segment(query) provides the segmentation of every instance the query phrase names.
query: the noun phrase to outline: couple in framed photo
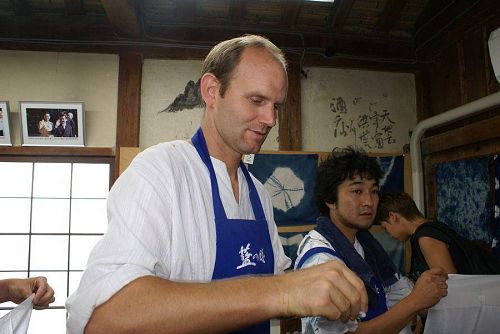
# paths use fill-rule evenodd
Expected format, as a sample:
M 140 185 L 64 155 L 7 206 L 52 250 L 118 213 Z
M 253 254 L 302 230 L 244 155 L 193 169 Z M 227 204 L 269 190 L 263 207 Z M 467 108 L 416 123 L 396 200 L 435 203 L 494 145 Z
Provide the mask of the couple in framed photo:
M 21 130 L 21 141 L 23 146 L 84 146 L 84 107 L 82 102 L 39 102 L 23 101 L 19 103 L 19 110 Z M 9 114 L 8 102 L 0 102 L 0 144 L 5 145 L 12 145 L 10 133 Z

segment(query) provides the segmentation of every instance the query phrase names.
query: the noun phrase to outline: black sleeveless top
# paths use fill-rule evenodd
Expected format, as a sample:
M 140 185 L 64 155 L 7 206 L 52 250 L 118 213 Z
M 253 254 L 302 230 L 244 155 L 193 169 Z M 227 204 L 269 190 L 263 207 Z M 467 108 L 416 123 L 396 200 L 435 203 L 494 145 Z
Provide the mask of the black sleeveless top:
M 479 246 L 479 242 L 471 241 L 464 238 L 444 223 L 432 221 L 434 222 L 427 222 L 419 226 L 411 238 L 412 252 L 412 256 L 410 276 L 417 279 L 424 271 L 430 269 L 422 253 L 417 240 L 422 237 L 430 237 L 441 241 L 447 244 L 452 259 L 458 274 L 497 274 L 500 267 L 500 260 L 491 253 Z

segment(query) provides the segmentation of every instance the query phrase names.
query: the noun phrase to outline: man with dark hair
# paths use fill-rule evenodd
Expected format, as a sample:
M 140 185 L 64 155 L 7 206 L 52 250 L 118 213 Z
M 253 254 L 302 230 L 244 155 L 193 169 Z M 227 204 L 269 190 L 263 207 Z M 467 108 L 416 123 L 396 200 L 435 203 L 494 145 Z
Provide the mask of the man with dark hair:
M 331 263 L 301 272 L 283 273 L 291 262 L 284 254 L 273 218 L 271 199 L 263 185 L 250 175 L 241 160 L 243 154 L 258 152 L 272 127 L 276 124 L 277 113 L 285 104 L 288 84 L 285 59 L 282 52 L 268 40 L 260 36 L 248 35 L 219 43 L 210 52 L 205 61 L 200 82 L 200 92 L 205 104 L 205 112 L 199 129 L 190 141 L 179 140 L 154 146 L 140 153 L 112 187 L 108 199 L 108 231 L 92 251 L 78 290 L 68 300 L 68 333 L 180 333 L 224 333 L 241 330 L 245 333 L 270 333 L 269 319 L 292 316 L 320 314 L 330 319 L 352 319 L 367 306 L 367 297 L 362 281 L 343 264 Z
M 427 219 L 418 209 L 411 196 L 403 192 L 388 193 L 381 196 L 378 210 L 377 219 L 388 233 L 395 238 L 403 242 L 411 239 L 412 254 L 411 269 L 410 273 L 412 277 L 419 277 L 426 269 L 438 267 L 442 268 L 449 274 L 500 274 L 500 261 L 492 253 L 486 244 L 482 245 L 477 241 L 473 242 L 466 239 L 457 234 L 454 230 L 444 223 Z
M 59 124 L 53 129 L 52 134 L 56 137 L 73 137 L 75 136 L 72 128 L 68 121 L 68 117 L 66 113 L 62 113 L 59 118 Z
M 343 333 L 347 332 L 366 333 L 396 333 L 402 330 L 406 333 L 411 333 L 408 324 L 417 313 L 434 305 L 447 293 L 446 274 L 438 268 L 427 272 L 416 283 L 412 291 L 412 284 L 406 277 L 401 277 L 388 255 L 368 230 L 375 218 L 378 202 L 379 182 L 381 170 L 376 160 L 367 156 L 364 152 L 351 148 L 335 151 L 331 155 L 318 166 L 315 193 L 315 201 L 322 215 L 317 219 L 317 227 L 306 236 L 299 247 L 296 269 L 310 268 L 320 264 L 340 261 L 344 263 L 362 279 L 368 294 L 369 302 L 368 314 L 362 320 L 344 323 L 317 316 L 302 318 L 303 333 Z

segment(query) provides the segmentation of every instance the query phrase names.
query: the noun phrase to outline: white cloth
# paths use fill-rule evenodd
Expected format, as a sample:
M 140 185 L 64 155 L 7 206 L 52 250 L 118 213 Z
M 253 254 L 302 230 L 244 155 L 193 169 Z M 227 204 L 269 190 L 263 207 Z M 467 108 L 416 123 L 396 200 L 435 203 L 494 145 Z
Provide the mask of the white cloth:
M 424 334 L 445 333 L 478 334 L 500 333 L 500 275 L 462 275 L 450 274 L 447 282 L 448 286 L 448 295 L 440 300 L 441 301 L 428 311 Z
M 345 323 L 339 320 L 332 321 L 322 317 L 308 317 L 302 319 L 302 334 L 342 334 L 348 332 L 354 332 L 358 326 L 358 321 L 349 321 Z M 398 281 L 389 287 L 384 288 L 386 294 L 387 306 L 390 309 L 398 302 L 409 294 L 413 287 L 413 283 L 405 277 L 398 277 Z M 314 230 L 312 230 L 305 236 L 298 249 L 298 256 L 295 263 L 298 264 L 304 254 L 310 249 L 318 247 L 326 247 L 334 250 L 334 248 L 323 235 Z M 330 254 L 324 253 L 319 253 L 312 256 L 304 262 L 302 268 L 306 268 L 333 260 L 336 260 L 344 263 L 341 259 Z M 364 258 L 364 251 L 359 241 L 355 239 L 354 247 L 359 254 Z M 412 333 L 410 326 L 408 325 L 399 332 L 402 334 L 408 334 Z
M 13 309 L 8 313 L 1 318 L 0 319 L 0 334 L 26 334 L 28 330 L 33 304 L 32 306 L 32 302 L 35 294 L 32 294 L 20 304 Z
M 215 264 L 216 246 L 215 241 L 216 237 L 210 179 L 208 171 L 192 144 L 183 140 L 156 145 L 140 153 L 113 186 L 108 197 L 108 230 L 90 254 L 86 270 L 76 292 L 71 295 L 66 304 L 69 315 L 67 323 L 68 333 L 82 333 L 85 326 L 95 307 L 105 302 L 126 284 L 142 276 L 152 275 L 175 281 L 210 281 Z M 239 191 L 239 205 L 235 200 L 226 166 L 222 161 L 212 158 L 221 197 L 227 217 L 253 219 L 254 215 L 248 194 L 248 187 L 242 171 L 238 169 Z M 260 182 L 253 177 L 267 219 L 274 253 L 275 274 L 281 274 L 290 264 L 290 259 L 284 254 L 274 221 L 271 198 Z

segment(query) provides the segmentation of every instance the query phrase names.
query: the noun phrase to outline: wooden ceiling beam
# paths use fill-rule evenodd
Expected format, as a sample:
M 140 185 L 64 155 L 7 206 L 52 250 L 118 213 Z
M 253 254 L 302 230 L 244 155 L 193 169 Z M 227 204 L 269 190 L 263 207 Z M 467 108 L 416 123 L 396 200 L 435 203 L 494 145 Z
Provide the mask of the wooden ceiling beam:
M 308 50 L 319 50 L 327 48 L 333 48 L 336 53 L 358 57 L 379 59 L 388 61 L 395 60 L 400 60 L 408 62 L 413 61 L 414 51 L 412 43 L 408 41 L 393 41 L 379 40 L 372 38 L 362 38 L 353 35 L 347 36 L 338 36 L 334 34 L 304 34 L 300 35 L 291 33 L 266 31 L 265 35 L 278 46 L 285 49 Z M 223 30 L 215 27 L 205 26 L 195 27 L 182 26 L 184 27 L 169 26 L 171 27 L 150 27 L 148 33 L 151 35 L 166 41 L 187 43 L 206 46 L 207 48 L 212 46 L 219 41 L 236 37 L 242 34 L 243 30 L 233 27 L 227 27 Z M 264 34 L 261 29 L 246 28 L 243 32 L 251 34 Z
M 83 5 L 82 0 L 64 0 L 67 15 L 80 15 L 85 14 L 85 13 Z
M 101 0 L 101 3 L 106 13 L 106 15 L 114 30 L 120 37 L 136 38 L 141 37 L 142 33 L 140 24 L 134 3 L 132 0 Z
M 440 7 L 432 10 L 434 11 L 433 16 L 424 18 L 428 21 L 424 22 L 419 21 L 420 26 L 418 28 L 415 34 L 415 43 L 416 47 L 422 46 L 448 28 L 458 19 L 467 13 L 475 4 L 468 0 L 457 0 L 450 4 L 446 0 L 445 4 Z M 426 10 L 426 15 L 430 15 L 429 14 Z M 434 6 L 429 4 L 428 6 Z M 432 3 L 433 1 L 428 2 Z
M 234 22 L 236 21 L 240 21 L 244 18 L 245 14 L 245 11 L 246 1 L 242 0 L 231 0 L 229 6 L 229 17 L 230 21 Z
M 391 30 L 400 19 L 402 10 L 406 6 L 407 0 L 387 0 L 385 7 L 377 23 L 376 27 L 377 31 L 386 32 Z
M 4 17 L 0 22 L 0 34 L 3 38 L 7 37 L 13 41 L 17 39 L 22 40 L 28 39 L 35 43 L 39 39 L 42 44 L 48 40 L 64 40 L 69 43 L 74 40 L 81 41 L 92 41 L 90 40 L 108 41 L 117 40 L 116 35 L 105 15 L 94 15 L 90 17 L 87 15 L 73 15 L 51 14 L 49 13 L 44 15 L 18 16 L 13 15 Z
M 32 9 L 29 1 L 27 0 L 14 0 L 13 2 L 15 15 L 18 16 L 24 16 L 31 15 L 32 13 Z
M 288 0 L 286 4 L 284 5 L 281 13 L 280 24 L 282 26 L 287 27 L 291 27 L 295 25 L 298 16 L 302 5 L 302 1 L 300 1 Z
M 193 48 L 177 47 L 172 45 L 167 47 L 163 46 L 147 46 L 119 45 L 115 44 L 111 45 L 104 45 L 100 42 L 98 45 L 90 43 L 62 44 L 54 42 L 47 42 L 34 44 L 25 42 L 6 42 L 0 41 L 0 49 L 5 50 L 39 51 L 54 52 L 69 52 L 73 53 L 77 52 L 88 53 L 111 54 L 133 53 L 144 55 L 144 58 L 162 59 L 189 60 L 203 60 L 208 53 L 207 47 Z
M 209 49 L 200 47 L 199 49 L 191 48 L 176 47 L 172 46 L 168 47 L 152 46 L 147 47 L 143 46 L 137 47 L 130 46 L 108 45 L 77 44 L 73 45 L 66 44 L 62 45 L 54 43 L 42 43 L 38 44 L 5 42 L 0 42 L 0 49 L 7 50 L 41 51 L 56 52 L 73 52 L 112 54 L 131 53 L 142 54 L 145 59 L 203 60 L 207 54 Z M 298 62 L 302 61 L 303 66 L 338 67 L 352 68 L 369 70 L 399 72 L 406 72 L 411 73 L 415 71 L 415 65 L 408 63 L 377 62 L 376 59 L 371 60 L 367 59 L 361 60 L 338 57 L 332 58 L 327 58 L 316 53 L 313 54 L 305 53 L 304 58 L 296 53 L 286 53 L 286 57 L 289 62 L 293 61 Z
M 180 1 L 176 1 L 176 9 L 175 7 L 176 16 L 180 19 L 184 21 L 193 21 L 194 18 L 196 18 L 198 12 L 197 5 L 197 1 L 195 0 L 178 0 Z
M 426 25 L 420 28 L 421 32 L 417 31 L 414 43 L 416 59 L 420 61 L 432 61 L 445 49 L 451 47 L 455 47 L 455 43 L 462 39 L 465 33 L 473 27 L 477 27 L 480 22 L 498 22 L 498 18 L 500 14 L 500 8 L 498 5 L 498 0 L 483 0 L 474 4 L 469 4 L 470 6 L 467 10 L 462 8 L 462 12 L 453 17 L 449 22 L 440 26 L 434 21 L 439 20 L 440 15 L 445 15 L 446 10 L 444 6 L 441 11 L 443 12 Z M 459 2 L 464 6 L 464 1 L 457 0 L 457 6 Z M 434 28 L 430 27 L 427 31 L 428 25 L 433 25 Z M 428 35 L 431 30 L 436 29 L 429 35 Z
M 438 14 L 446 5 L 450 4 L 449 0 L 427 0 L 427 3 L 424 9 L 420 14 L 416 20 L 413 33 L 417 33 L 427 24 L 431 21 L 434 16 Z
M 346 20 L 354 4 L 355 0 L 345 0 L 339 1 L 334 2 L 334 9 L 332 13 L 331 27 L 333 31 L 338 32 L 342 31 Z

